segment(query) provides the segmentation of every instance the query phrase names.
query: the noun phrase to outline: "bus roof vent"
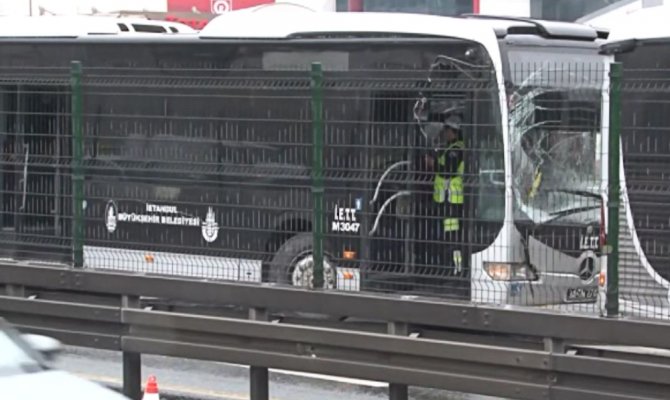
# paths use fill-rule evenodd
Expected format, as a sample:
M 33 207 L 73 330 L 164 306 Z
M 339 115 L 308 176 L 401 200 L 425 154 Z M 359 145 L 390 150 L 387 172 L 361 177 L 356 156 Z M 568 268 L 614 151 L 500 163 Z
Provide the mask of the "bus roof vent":
M 593 41 L 599 39 L 607 39 L 609 32 L 606 30 L 601 30 L 590 26 L 577 23 L 557 21 L 550 21 L 519 17 L 489 15 L 475 14 L 464 14 L 460 17 L 472 19 L 490 20 L 496 32 L 499 37 L 504 37 L 508 35 L 523 34 L 535 34 L 550 39 L 563 39 Z

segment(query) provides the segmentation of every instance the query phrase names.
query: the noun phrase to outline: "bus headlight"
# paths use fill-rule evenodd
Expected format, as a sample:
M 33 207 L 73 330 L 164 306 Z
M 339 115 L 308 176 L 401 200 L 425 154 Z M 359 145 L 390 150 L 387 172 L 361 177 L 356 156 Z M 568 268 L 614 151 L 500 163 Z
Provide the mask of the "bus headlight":
M 484 262 L 484 269 L 491 279 L 498 281 L 533 281 L 538 280 L 538 276 L 528 265 L 521 263 L 510 263 L 488 262 Z

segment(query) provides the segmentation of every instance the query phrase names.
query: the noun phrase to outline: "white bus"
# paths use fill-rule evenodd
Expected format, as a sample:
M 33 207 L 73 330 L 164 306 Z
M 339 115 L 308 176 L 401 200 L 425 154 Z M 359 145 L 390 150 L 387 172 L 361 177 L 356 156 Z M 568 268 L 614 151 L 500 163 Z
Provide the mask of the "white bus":
M 52 37 L 59 34 L 76 35 L 94 35 L 98 34 L 115 35 L 156 34 L 195 34 L 197 31 L 187 25 L 177 22 L 166 21 L 135 17 L 93 16 L 37 16 L 33 17 L 17 16 L 1 16 L 0 19 L 3 23 L 3 37 L 37 37 L 41 36 Z
M 667 81 L 670 76 L 670 63 L 666 53 L 670 48 L 670 28 L 667 23 L 670 13 L 670 7 L 660 6 L 629 11 L 626 15 L 616 15 L 611 19 L 604 18 L 595 22 L 611 26 L 611 34 L 603 48 L 603 54 L 610 56 L 623 65 L 623 80 L 621 112 L 621 181 L 622 197 L 620 223 L 620 243 L 619 266 L 621 303 L 630 310 L 647 315 L 654 314 L 667 317 L 670 306 L 670 233 L 669 227 L 670 211 L 667 206 L 670 201 L 670 187 L 667 182 L 667 175 L 670 171 L 668 156 L 670 137 L 667 132 L 670 91 Z
M 601 133 L 607 117 L 606 97 L 608 58 L 597 53 L 607 33 L 577 24 L 482 16 L 445 17 L 392 13 L 278 12 L 267 6 L 255 12 L 235 12 L 215 18 L 198 35 L 133 36 L 43 32 L 34 40 L 0 32 L 0 68 L 17 68 L 5 55 L 16 54 L 29 45 L 42 51 L 23 52 L 23 66 L 66 67 L 72 58 L 97 71 L 125 66 L 133 77 L 156 68 L 173 78 L 198 71 L 232 79 L 238 76 L 251 86 L 203 86 L 187 103 L 171 96 L 180 88 L 153 87 L 128 89 L 125 98 L 104 95 L 104 86 L 86 99 L 87 108 L 98 110 L 95 117 L 87 115 L 87 143 L 96 149 L 87 155 L 85 266 L 92 268 L 123 268 L 150 272 L 189 271 L 200 276 L 216 270 L 226 279 L 309 285 L 312 265 L 311 196 L 308 171 L 311 166 L 311 127 L 297 124 L 309 115 L 309 88 L 301 86 L 312 62 L 322 62 L 326 81 L 324 151 L 326 286 L 343 290 L 385 290 L 451 296 L 476 302 L 533 305 L 594 302 L 597 295 L 603 213 L 601 191 Z M 59 210 L 42 198 L 54 195 L 54 184 L 34 180 L 25 148 L 52 148 L 49 135 L 29 138 L 14 134 L 4 148 L 14 162 L 4 167 L 5 189 L 3 229 L 9 258 L 39 253 L 34 237 L 48 237 L 52 247 L 63 247 L 63 258 L 70 254 L 67 206 Z M 447 107 L 461 118 L 465 145 L 464 200 L 460 241 L 447 243 L 438 218 L 432 225 L 420 213 L 431 204 L 432 195 L 425 195 L 415 160 L 430 152 L 437 119 Z M 171 162 L 184 162 L 196 169 L 200 156 L 218 162 L 217 173 L 187 169 L 154 170 Z M 188 129 L 156 131 L 155 117 L 167 119 L 188 115 Z M 111 122 L 131 116 L 134 122 L 132 136 Z M 153 165 L 142 174 L 124 165 L 138 160 Z M 188 213 L 188 224 L 179 224 L 161 213 Z M 31 211 L 29 216 L 13 218 L 16 203 Z M 463 256 L 458 267 L 446 253 L 455 250 Z M 41 164 L 40 175 L 49 176 L 57 172 Z M 20 112 L 21 118 L 57 118 Z M 245 141 L 226 134 L 246 131 Z M 4 120 L 4 129 L 15 129 L 14 121 Z M 5 94 L 19 89 L 6 81 Z M 250 173 L 241 179 L 240 162 Z M 61 126 L 55 121 L 40 121 L 45 126 Z M 99 165 L 116 165 L 113 173 Z M 267 129 L 268 114 L 276 121 Z M 202 227 L 202 235 L 193 231 L 195 224 Z

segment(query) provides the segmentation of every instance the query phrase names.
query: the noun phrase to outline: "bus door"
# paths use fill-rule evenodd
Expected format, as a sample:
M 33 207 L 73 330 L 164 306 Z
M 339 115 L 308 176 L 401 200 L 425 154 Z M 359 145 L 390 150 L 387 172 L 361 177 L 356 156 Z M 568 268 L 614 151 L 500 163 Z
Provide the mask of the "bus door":
M 432 200 L 434 170 L 424 165 L 422 159 L 418 159 L 416 180 L 424 189 L 414 191 L 416 239 L 415 254 L 417 292 L 466 299 L 470 299 L 472 256 L 487 249 L 493 241 L 502 227 L 505 197 L 503 137 L 500 127 L 500 109 L 494 75 L 485 63 L 465 72 L 444 66 L 439 70 L 431 70 L 431 81 L 426 90 L 419 94 L 413 109 L 413 116 L 417 130 L 415 146 L 418 153 L 434 153 L 434 148 L 444 148 L 434 140 L 442 129 L 444 118 L 454 115 L 460 117 L 464 167 L 463 176 L 463 202 L 460 208 L 435 204 Z M 454 211 L 459 227 L 457 233 L 439 232 L 445 218 L 451 218 Z M 460 268 L 456 262 L 460 258 Z
M 386 291 L 405 291 L 411 289 L 411 280 L 413 261 L 413 252 L 411 216 L 413 211 L 412 196 L 411 162 L 413 147 L 414 127 L 411 123 L 411 113 L 412 99 L 404 92 L 388 92 L 376 92 L 370 96 L 370 127 L 366 134 L 367 181 L 367 220 L 365 225 L 368 243 L 365 247 L 369 253 L 361 270 L 361 280 L 365 290 Z
M 389 93 L 377 94 L 372 103 L 372 123 L 368 140 L 369 180 L 369 235 L 370 261 L 363 272 L 365 288 L 386 291 L 399 291 L 423 293 L 436 289 L 439 294 L 453 293 L 446 284 L 454 282 L 447 275 L 449 262 L 442 254 L 452 251 L 451 247 L 460 249 L 466 270 L 469 251 L 462 243 L 446 243 L 440 232 L 445 214 L 433 204 L 433 177 L 421 164 L 426 155 L 434 154 L 433 139 L 422 134 L 420 129 L 412 120 L 415 100 L 406 93 Z M 463 93 L 440 93 L 431 103 L 431 118 L 439 118 L 438 113 L 450 107 L 461 115 L 469 115 L 471 111 Z M 463 223 L 469 219 L 464 215 Z
M 471 139 L 470 134 L 472 122 L 472 102 L 467 93 L 449 90 L 447 81 L 442 87 L 425 94 L 416 102 L 413 115 L 419 119 L 414 136 L 414 165 L 416 173 L 414 178 L 415 186 L 413 192 L 414 218 L 413 222 L 415 243 L 414 248 L 415 273 L 413 278 L 416 286 L 416 291 L 451 297 L 455 294 L 468 268 L 470 250 L 466 240 L 468 228 L 471 196 L 466 190 L 463 205 L 451 204 L 446 197 L 443 203 L 436 203 L 434 199 L 434 185 L 438 159 L 451 144 L 444 142 L 445 138 L 439 138 L 445 118 L 457 115 L 461 121 L 461 140 L 464 144 L 463 157 L 465 167 L 470 162 L 469 149 Z M 445 224 L 446 219 L 456 219 L 458 226 L 455 231 L 447 231 Z M 463 174 L 463 181 L 467 185 L 468 169 Z M 460 264 L 455 264 L 460 257 Z
M 417 100 L 416 93 L 402 92 L 386 92 L 373 96 L 371 122 L 367 146 L 369 165 L 369 214 L 369 261 L 362 271 L 362 282 L 367 290 L 427 293 L 450 296 L 455 293 L 454 286 L 461 286 L 461 278 L 448 274 L 450 262 L 443 255 L 457 249 L 461 251 L 463 262 L 463 269 L 467 271 L 470 249 L 460 239 L 458 243 L 446 243 L 440 231 L 446 216 L 442 209 L 433 204 L 433 176 L 421 165 L 425 155 L 434 154 L 432 137 L 425 135 L 414 119 L 414 108 Z M 431 94 L 434 98 L 428 102 L 429 116 L 435 127 L 441 113 L 449 108 L 467 121 L 472 121 L 472 109 L 465 93 L 443 91 Z M 466 207 L 461 238 L 466 238 L 468 216 Z
M 66 168 L 68 164 L 71 145 L 69 105 L 69 98 L 64 89 L 56 86 L 19 85 L 4 85 L 0 98 L 3 114 L 1 118 L 3 163 L 2 168 L 2 231 L 8 243 L 13 243 L 7 255 L 14 258 L 25 258 L 50 261 L 66 261 L 71 249 L 66 241 L 69 222 L 67 216 L 71 215 L 70 186 Z

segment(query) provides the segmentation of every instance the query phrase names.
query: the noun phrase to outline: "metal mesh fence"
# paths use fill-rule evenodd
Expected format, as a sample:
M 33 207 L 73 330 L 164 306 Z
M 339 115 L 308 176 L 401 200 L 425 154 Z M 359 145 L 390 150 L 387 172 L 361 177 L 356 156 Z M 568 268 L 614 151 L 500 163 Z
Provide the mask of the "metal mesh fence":
M 2 173 L 0 177 L 2 192 L 2 227 L 0 239 L 3 248 L 2 257 L 11 260 L 27 260 L 52 263 L 69 263 L 72 249 L 71 236 L 72 197 L 71 172 L 71 156 L 70 71 L 66 69 L 24 68 L 19 71 L 7 69 L 0 70 L 0 140 L 2 160 Z
M 669 234 L 670 212 L 667 205 L 670 201 L 670 186 L 668 182 L 670 167 L 670 138 L 667 119 L 670 96 L 670 88 L 667 69 L 641 69 L 624 65 L 623 77 L 621 83 L 621 151 L 622 155 L 621 176 L 622 195 L 621 199 L 619 271 L 620 281 L 619 286 L 622 312 L 629 315 L 660 318 L 670 318 L 669 296 L 670 262 L 670 238 Z
M 478 132 L 470 141 L 472 149 L 459 149 L 461 159 L 471 158 L 473 166 L 461 171 L 464 193 L 477 190 L 475 165 L 486 165 L 489 179 L 504 179 L 499 97 L 493 74 L 485 69 L 461 72 L 446 71 L 428 81 L 431 59 L 424 64 L 414 69 L 327 71 L 322 80 L 322 127 L 316 136 L 313 83 L 306 71 L 267 70 L 171 71 L 165 74 L 123 75 L 116 71 L 89 71 L 85 78 L 86 215 L 85 258 L 88 268 L 106 268 L 251 281 L 265 280 L 301 286 L 312 284 L 316 220 L 323 222 L 320 240 L 325 254 L 325 283 L 329 287 L 347 290 L 398 292 L 469 298 L 469 254 L 492 246 L 504 220 L 504 191 L 499 187 L 492 190 L 497 198 L 480 197 L 481 211 L 473 204 L 435 203 L 432 171 L 425 165 L 428 157 L 439 158 L 435 128 L 447 107 L 459 114 L 478 114 L 478 123 L 464 121 L 461 128 Z M 462 228 L 445 235 L 445 225 L 450 211 Z M 318 191 L 323 191 L 321 214 L 317 214 L 314 199 Z M 465 246 L 464 226 L 472 225 L 473 240 Z M 452 264 L 454 249 L 462 253 L 458 268 Z M 318 165 L 322 176 L 318 184 L 313 175 Z M 474 212 L 489 213 L 486 221 Z
M 311 139 L 309 75 L 301 72 L 280 72 L 273 76 L 257 70 L 231 70 L 211 71 L 172 71 L 160 74 L 155 72 L 89 70 L 84 79 L 86 106 L 84 116 L 86 127 L 85 150 L 87 210 L 84 255 L 89 268 L 109 268 L 156 273 L 256 282 L 262 279 L 263 265 L 275 251 L 279 239 L 310 230 L 311 210 L 310 195 Z
M 598 275 L 606 266 L 602 249 L 605 231 L 607 158 L 606 142 L 609 113 L 607 74 L 602 61 L 567 64 L 527 63 L 511 65 L 502 86 L 490 63 L 468 63 L 431 53 L 409 61 L 389 50 L 387 62 L 337 68 L 337 56 L 323 64 L 324 71 L 310 71 L 308 62 L 288 68 L 149 69 L 85 68 L 81 83 L 83 112 L 73 114 L 70 76 L 66 70 L 3 71 L 0 81 L 3 172 L 3 258 L 71 264 L 81 250 L 84 267 L 250 282 L 272 282 L 283 285 L 320 286 L 320 270 L 323 265 L 323 285 L 333 289 L 441 297 L 486 303 L 526 305 L 593 314 L 600 312 Z M 668 257 L 660 238 L 662 213 L 663 149 L 660 135 L 650 137 L 649 119 L 638 129 L 626 110 L 663 103 L 660 97 L 629 101 L 626 93 L 639 91 L 644 85 L 632 80 L 623 86 L 622 136 L 625 184 L 621 214 L 621 303 L 624 314 L 641 305 L 658 307 L 635 315 L 660 316 L 667 303 L 667 292 L 649 282 L 663 286 L 663 257 Z M 81 162 L 84 180 L 80 199 L 73 187 L 76 162 Z M 82 204 L 81 249 L 78 244 L 73 204 Z M 72 157 L 76 148 L 83 149 L 80 161 Z M 71 133 L 81 126 L 81 141 Z

